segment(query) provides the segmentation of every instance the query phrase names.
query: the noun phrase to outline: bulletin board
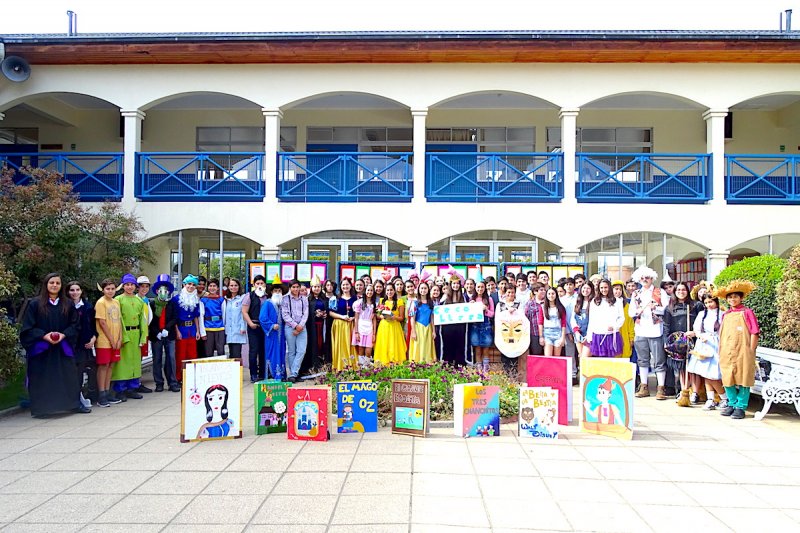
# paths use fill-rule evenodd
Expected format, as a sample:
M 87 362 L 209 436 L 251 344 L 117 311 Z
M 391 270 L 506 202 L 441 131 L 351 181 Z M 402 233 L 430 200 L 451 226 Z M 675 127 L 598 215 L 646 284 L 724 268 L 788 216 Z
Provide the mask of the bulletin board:
M 247 283 L 247 291 L 251 290 L 250 286 L 254 277 L 259 274 L 265 277 L 267 284 L 271 283 L 276 274 L 280 275 L 281 281 L 287 283 L 295 279 L 306 285 L 310 285 L 311 280 L 317 275 L 322 281 L 326 280 L 328 275 L 327 270 L 327 263 L 314 261 L 274 260 L 248 260 L 247 265 L 248 276 Z
M 484 279 L 489 275 L 497 279 L 500 269 L 500 264 L 491 262 L 478 263 L 460 262 L 446 263 L 448 262 L 427 262 L 423 264 L 422 270 L 429 272 L 431 276 L 442 276 L 446 277 L 449 270 L 453 269 L 464 277 L 464 279 L 474 279 L 478 271 Z
M 369 275 L 373 281 L 379 279 L 386 281 L 386 276 L 390 280 L 395 276 L 400 275 L 405 281 L 410 272 L 416 268 L 414 262 L 342 262 L 338 264 L 338 278 L 339 284 L 344 277 L 349 277 L 353 281 L 360 278 L 365 275 Z
M 586 265 L 583 263 L 502 263 L 502 269 L 503 275 L 509 272 L 516 274 L 523 273 L 533 270 L 537 272 L 544 271 L 548 273 L 552 284 L 556 282 L 563 277 L 573 277 L 578 274 L 582 274 L 586 275 Z

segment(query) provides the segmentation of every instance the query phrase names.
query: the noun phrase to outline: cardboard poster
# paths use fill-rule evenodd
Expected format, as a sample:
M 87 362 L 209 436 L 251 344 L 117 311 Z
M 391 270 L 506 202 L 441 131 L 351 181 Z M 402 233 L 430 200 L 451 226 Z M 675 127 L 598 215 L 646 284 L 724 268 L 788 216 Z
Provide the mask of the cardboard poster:
M 530 343 L 530 322 L 522 309 L 519 309 L 512 313 L 509 309 L 495 312 L 495 345 L 502 354 L 510 358 L 517 358 L 528 350 Z
M 289 384 L 278 380 L 265 380 L 254 383 L 255 401 L 254 407 L 255 417 L 255 431 L 256 435 L 286 432 L 288 417 L 287 409 L 288 401 L 287 393 Z
M 291 263 L 281 263 L 281 280 L 284 282 L 290 282 L 295 279 L 295 270 L 296 272 L 295 264 Z
M 289 440 L 309 440 L 324 441 L 329 440 L 328 418 L 330 405 L 330 397 L 329 388 L 290 387 L 288 391 L 288 407 L 289 419 L 287 435 Z
M 434 324 L 439 325 L 466 323 L 483 322 L 484 318 L 483 307 L 479 305 L 469 304 L 444 304 L 434 307 Z
M 265 276 L 266 271 L 266 267 L 264 262 L 251 262 L 249 265 L 249 275 L 248 284 L 251 284 L 255 276 L 260 275 Z
M 183 386 L 181 392 L 181 423 L 180 442 L 186 442 L 201 440 L 242 438 L 242 367 L 239 359 L 203 359 L 186 361 L 183 373 Z
M 515 275 L 515 276 L 521 273 L 522 271 L 522 266 L 520 265 L 510 265 L 506 267 L 506 273 L 511 273 Z
M 426 437 L 429 431 L 429 379 L 410 379 L 408 380 L 392 380 L 392 433 L 423 437 Z
M 297 280 L 301 282 L 310 282 L 312 278 L 311 274 L 312 266 L 310 263 L 297 263 Z
M 582 357 L 580 364 L 581 396 L 581 431 L 628 440 L 632 439 L 634 424 L 634 389 L 636 365 L 625 360 L 612 358 Z
M 465 437 L 484 437 L 499 436 L 500 428 L 500 389 L 496 386 L 484 386 L 478 382 L 468 384 L 455 384 L 454 389 L 454 435 Z
M 316 276 L 323 284 L 327 277 L 327 265 L 323 263 L 312 263 L 312 281 Z
M 354 433 L 377 432 L 378 428 L 378 384 L 370 381 L 355 381 L 351 382 L 337 382 L 337 429 L 338 433 Z
M 268 283 L 275 279 L 276 276 L 280 274 L 280 263 L 266 263 L 266 272 L 265 277 Z M 251 280 L 252 282 L 252 277 Z
M 558 439 L 559 429 L 558 415 L 559 409 L 558 400 L 559 392 L 549 387 L 520 387 L 518 430 L 519 436 L 548 440 Z
M 558 413 L 560 425 L 567 425 L 572 419 L 572 357 L 527 356 L 527 387 L 548 387 L 558 390 L 559 409 Z
M 355 266 L 346 265 L 341 267 L 340 281 L 348 277 L 352 283 L 355 279 Z
M 355 277 L 356 279 L 360 279 L 364 276 L 366 275 L 370 275 L 370 268 L 369 266 L 365 266 L 359 265 L 360 266 L 356 266 Z

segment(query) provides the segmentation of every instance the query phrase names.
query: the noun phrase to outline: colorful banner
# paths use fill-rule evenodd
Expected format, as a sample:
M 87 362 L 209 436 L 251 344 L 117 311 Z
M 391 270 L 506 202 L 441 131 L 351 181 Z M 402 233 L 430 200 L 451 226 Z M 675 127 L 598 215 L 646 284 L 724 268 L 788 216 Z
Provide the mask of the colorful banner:
M 520 387 L 518 429 L 518 436 L 547 440 L 557 439 L 559 432 L 559 424 L 558 420 L 559 406 L 558 402 L 559 392 L 551 387 Z
M 186 361 L 183 373 L 183 384 L 181 392 L 181 421 L 180 442 L 188 442 L 198 440 L 206 440 L 240 438 L 242 434 L 242 368 L 240 360 L 216 359 Z
M 445 304 L 434 307 L 433 315 L 435 325 L 442 325 L 464 323 L 468 323 L 483 322 L 484 319 L 483 306 L 469 303 L 463 304 Z
M 560 425 L 567 425 L 572 419 L 572 357 L 527 356 L 527 386 L 532 387 L 549 387 L 558 391 L 559 408 L 558 413 Z
M 472 383 L 468 384 L 455 384 L 454 389 L 454 435 L 468 437 L 499 436 L 500 426 L 500 406 L 499 399 L 500 389 L 496 386 L 484 386 L 479 383 Z
M 423 437 L 427 436 L 429 429 L 429 406 L 430 402 L 429 379 L 416 379 L 400 380 L 392 380 L 392 433 Z
M 330 438 L 328 425 L 329 405 L 331 400 L 329 388 L 290 387 L 288 391 L 288 403 L 289 421 L 287 434 L 289 440 L 308 440 L 325 441 Z
M 356 381 L 352 382 L 338 382 L 337 387 L 337 409 L 338 413 L 337 424 L 337 433 L 354 433 L 377 432 L 378 428 L 378 384 L 370 381 Z
M 521 308 L 513 311 L 507 309 L 495 312 L 495 345 L 502 354 L 510 358 L 517 358 L 528 350 L 530 343 L 530 322 Z
M 359 279 L 365 275 L 369 275 L 372 280 L 380 279 L 386 281 L 390 280 L 395 276 L 400 275 L 405 282 L 415 266 L 413 262 L 396 262 L 352 261 L 339 263 L 338 267 L 339 281 L 345 276 L 350 277 L 354 280 Z
M 466 263 L 461 262 L 449 263 L 433 263 L 424 263 L 422 267 L 422 271 L 427 271 L 433 276 L 441 276 L 449 279 L 448 271 L 455 270 L 466 279 L 475 279 L 478 271 L 484 279 L 488 276 L 492 276 L 497 280 L 499 272 L 499 263 L 474 263 L 470 262 Z
M 610 436 L 628 440 L 632 439 L 634 424 L 634 389 L 636 365 L 625 360 L 610 358 L 582 357 L 580 362 L 581 396 L 581 430 L 590 433 Z
M 255 401 L 254 409 L 255 415 L 255 431 L 257 435 L 286 432 L 288 419 L 287 408 L 288 401 L 287 394 L 289 384 L 280 380 L 265 380 L 254 383 Z
M 516 275 L 520 273 L 526 274 L 530 271 L 534 271 L 537 273 L 544 271 L 550 276 L 550 285 L 555 286 L 561 277 L 572 277 L 577 274 L 585 274 L 585 265 L 582 263 L 502 263 L 502 270 L 503 274 L 510 273 Z

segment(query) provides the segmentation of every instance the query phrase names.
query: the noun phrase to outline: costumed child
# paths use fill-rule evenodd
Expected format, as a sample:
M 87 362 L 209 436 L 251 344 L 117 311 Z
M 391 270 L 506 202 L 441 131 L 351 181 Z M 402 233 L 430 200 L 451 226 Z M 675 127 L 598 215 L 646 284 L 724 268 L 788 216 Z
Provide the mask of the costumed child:
M 166 384 L 170 391 L 179 393 L 180 387 L 175 372 L 175 344 L 177 319 L 175 305 L 172 301 L 172 294 L 174 290 L 169 274 L 159 274 L 153 286 L 156 297 L 150 301 L 150 308 L 153 318 L 149 326 L 149 336 L 153 357 L 153 365 L 152 370 L 157 392 L 162 392 Z
M 619 331 L 622 337 L 623 345 L 623 350 L 619 357 L 628 359 L 632 362 L 636 362 L 633 356 L 634 322 L 628 313 L 628 308 L 629 304 L 627 300 L 627 295 L 625 291 L 625 286 L 624 282 L 620 280 L 612 281 L 612 290 L 615 298 L 623 303 L 623 315 L 624 319 L 623 324 Z
M 270 294 L 270 300 L 261 305 L 259 316 L 259 323 L 264 332 L 264 349 L 266 361 L 265 367 L 268 371 L 269 376 L 273 379 L 283 380 L 286 376 L 285 362 L 286 348 L 286 342 L 284 328 L 284 323 L 281 310 L 281 305 L 284 293 L 286 292 L 285 287 L 277 273 L 272 282 L 267 288 Z
M 354 354 L 355 350 L 351 344 L 353 333 L 353 322 L 355 318 L 353 307 L 357 297 L 352 293 L 352 284 L 350 278 L 342 278 L 340 288 L 339 297 L 332 301 L 335 305 L 329 307 L 328 315 L 333 318 L 331 332 L 332 365 L 334 370 L 340 370 L 357 367 L 357 360 Z
M 215 278 L 210 278 L 207 283 L 207 294 L 200 299 L 203 306 L 203 317 L 204 329 L 206 334 L 205 347 L 205 357 L 213 357 L 215 350 L 218 356 L 225 356 L 225 330 L 222 309 L 223 299 L 219 292 L 219 281 Z
M 486 284 L 479 270 L 476 275 L 476 281 L 474 282 L 475 290 L 474 294 L 470 298 L 470 305 L 478 306 L 482 308 L 484 318 L 482 322 L 478 323 L 472 323 L 468 326 L 470 346 L 474 348 L 474 360 L 476 365 L 481 364 L 484 372 L 488 373 L 490 360 L 489 355 L 489 349 L 494 346 L 494 337 L 492 329 L 492 320 L 494 316 L 494 304 L 487 291 Z
M 112 365 L 119 361 L 122 342 L 122 329 L 120 303 L 113 298 L 117 290 L 116 282 L 111 279 L 105 279 L 98 286 L 104 295 L 95 303 L 95 319 L 98 335 L 95 345 L 95 352 L 97 367 L 97 379 L 99 394 L 98 405 L 102 407 L 108 407 L 112 404 L 117 404 L 121 402 L 115 395 L 110 394 Z
M 360 366 L 369 366 L 372 361 L 372 354 L 375 336 L 376 324 L 375 310 L 377 306 L 377 302 L 373 285 L 366 285 L 362 297 L 354 303 L 353 308 L 355 315 L 355 326 L 353 330 L 352 344 L 355 349 L 358 356 L 358 361 Z
M 705 291 L 703 302 L 705 310 L 696 317 L 693 327 L 696 339 L 694 349 L 690 351 L 690 356 L 687 366 L 687 371 L 704 378 L 707 397 L 703 410 L 723 409 L 728 406 L 727 396 L 722 384 L 722 376 L 719 364 L 719 331 L 722 319 L 722 312 L 719 306 L 719 299 L 715 297 L 709 292 Z M 721 400 L 718 404 L 715 400 L 715 393 L 719 395 Z
M 312 280 L 308 297 L 309 313 L 307 327 L 308 335 L 307 350 L 300 372 L 303 376 L 307 374 L 313 369 L 317 369 L 321 367 L 323 363 L 323 356 L 325 352 L 325 341 L 327 309 L 328 302 L 322 293 L 322 284 L 320 279 L 316 274 Z
M 722 416 L 729 416 L 734 419 L 743 419 L 749 402 L 750 390 L 754 384 L 756 360 L 755 354 L 759 339 L 760 329 L 756 316 L 752 310 L 741 303 L 756 287 L 752 282 L 744 280 L 736 280 L 716 290 L 716 296 L 725 298 L 730 308 L 723 314 L 719 333 L 720 339 L 719 357 L 723 385 L 728 398 L 728 406 L 721 411 Z
M 411 330 L 409 350 L 409 360 L 418 363 L 433 363 L 436 358 L 435 344 L 436 340 L 436 334 L 433 324 L 433 311 L 434 303 L 431 298 L 430 289 L 426 283 L 420 283 L 417 289 L 417 298 L 414 302 L 408 314 Z
M 152 320 L 152 316 L 150 312 L 150 301 L 148 295 L 150 291 L 151 285 L 149 278 L 145 275 L 142 275 L 137 278 L 137 294 L 145 305 L 145 311 L 147 315 L 147 323 L 150 324 Z M 148 344 L 146 341 L 141 348 L 141 355 L 144 359 L 148 354 Z M 152 392 L 152 390 L 142 385 L 141 384 L 139 392 Z
M 405 310 L 402 304 L 398 299 L 394 285 L 388 283 L 385 288 L 386 297 L 382 299 L 377 312 L 379 323 L 377 330 L 374 353 L 375 363 L 385 365 L 393 363 L 401 363 L 406 360 L 406 348 L 405 339 L 402 327 L 402 321 L 405 314 Z
M 589 312 L 588 335 L 591 339 L 589 344 L 590 356 L 605 357 L 618 357 L 623 351 L 623 341 L 620 330 L 625 320 L 623 313 L 623 301 L 616 298 L 608 280 L 604 279 L 599 282 L 599 292 L 591 302 Z
M 466 365 L 468 351 L 467 332 L 467 323 L 456 323 L 454 324 L 443 324 L 441 327 L 441 348 L 442 360 L 456 366 L 462 366 Z M 449 289 L 443 302 L 445 305 L 465 303 L 462 287 L 465 280 L 455 269 L 451 268 L 447 273 L 449 277 Z
M 183 362 L 197 359 L 197 342 L 201 336 L 199 320 L 201 313 L 201 305 L 197 290 L 198 278 L 190 274 L 183 279 L 183 287 L 178 295 L 173 298 L 178 322 L 176 328 L 176 376 L 179 382 L 182 382 L 183 368 Z
M 147 342 L 148 325 L 147 320 L 148 315 L 145 304 L 136 292 L 137 286 L 137 280 L 132 274 L 126 274 L 122 279 L 123 293 L 115 298 L 120 304 L 122 323 L 122 346 L 120 352 L 120 360 L 113 366 L 111 379 L 113 389 L 116 393 L 117 398 L 124 402 L 126 398 L 139 399 L 144 398 L 138 391 L 142 374 L 141 357 L 141 346 Z

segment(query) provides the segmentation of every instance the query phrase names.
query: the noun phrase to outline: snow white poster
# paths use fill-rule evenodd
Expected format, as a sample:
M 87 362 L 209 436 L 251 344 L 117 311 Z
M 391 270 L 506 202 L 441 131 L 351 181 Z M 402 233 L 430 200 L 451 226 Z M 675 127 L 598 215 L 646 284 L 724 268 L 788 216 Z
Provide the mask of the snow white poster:
M 239 360 L 192 360 L 186 363 L 183 374 L 181 430 L 180 442 L 238 438 L 242 436 L 241 424 L 242 416 L 242 368 Z

